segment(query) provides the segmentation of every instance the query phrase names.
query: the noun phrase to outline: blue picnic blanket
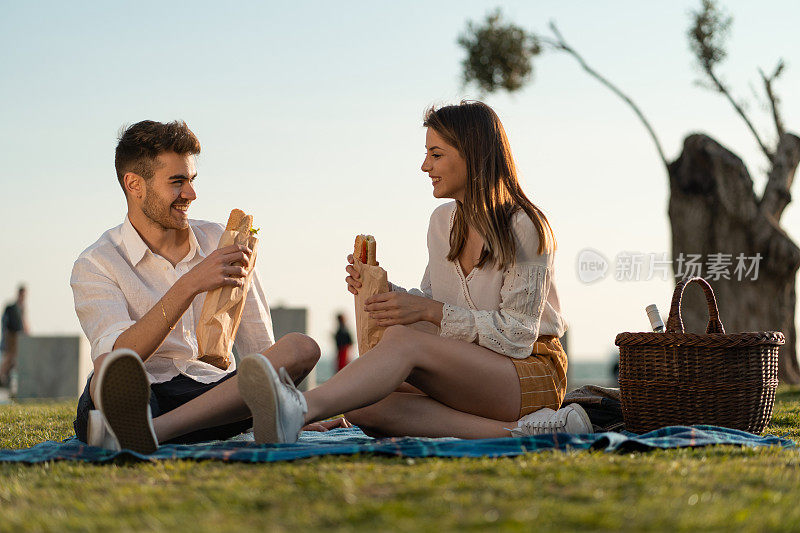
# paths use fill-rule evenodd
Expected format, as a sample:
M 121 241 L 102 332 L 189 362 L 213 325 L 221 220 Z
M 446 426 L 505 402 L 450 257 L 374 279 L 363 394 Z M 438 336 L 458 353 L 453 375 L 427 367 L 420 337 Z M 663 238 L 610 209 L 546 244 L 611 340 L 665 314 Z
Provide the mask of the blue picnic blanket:
M 147 461 L 173 459 L 211 460 L 252 463 L 282 461 L 327 455 L 375 454 L 418 458 L 423 457 L 510 457 L 541 450 L 603 450 L 607 452 L 645 451 L 655 449 L 697 447 L 722 444 L 752 447 L 773 446 L 788 448 L 796 446 L 792 440 L 771 435 L 759 436 L 736 430 L 710 426 L 673 426 L 642 434 L 608 432 L 578 435 L 556 434 L 531 437 L 470 440 L 447 438 L 400 438 L 374 439 L 367 436 L 358 428 L 340 428 L 325 432 L 302 432 L 298 443 L 261 445 L 253 443 L 251 433 L 229 440 L 187 445 L 161 445 L 153 455 L 143 455 L 128 450 L 112 451 L 86 445 L 73 437 L 62 442 L 47 441 L 27 449 L 0 450 L 0 462 L 14 462 L 33 463 L 62 460 L 102 463 L 122 459 Z

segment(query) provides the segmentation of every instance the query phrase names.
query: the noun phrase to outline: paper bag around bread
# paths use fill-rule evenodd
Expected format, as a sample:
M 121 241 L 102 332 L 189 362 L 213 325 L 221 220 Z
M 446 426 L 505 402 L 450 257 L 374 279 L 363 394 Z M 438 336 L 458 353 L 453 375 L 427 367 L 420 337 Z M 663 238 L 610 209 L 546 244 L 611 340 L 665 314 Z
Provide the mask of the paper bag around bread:
M 231 214 L 228 226 L 221 237 L 217 248 L 221 248 L 235 244 L 246 244 L 252 251 L 248 272 L 242 287 L 223 286 L 207 293 L 198 324 L 197 335 L 199 354 L 198 359 L 224 370 L 230 366 L 232 355 L 232 348 L 241 319 L 247 294 L 251 283 L 257 256 L 258 238 L 251 234 L 252 216 L 238 216 L 245 213 L 235 209 Z M 235 224 L 237 217 L 240 223 Z
M 361 261 L 362 257 L 367 259 L 367 254 L 359 255 L 359 237 L 356 241 L 356 252 L 354 256 L 354 267 L 360 275 L 359 280 L 362 284 L 355 296 L 355 311 L 357 340 L 359 355 L 363 355 L 367 351 L 375 347 L 380 340 L 386 328 L 378 325 L 377 320 L 370 318 L 368 313 L 364 308 L 366 300 L 373 295 L 388 292 L 389 288 L 386 270 L 377 265 L 375 260 L 374 243 L 371 248 L 368 263 L 374 264 L 366 264 Z

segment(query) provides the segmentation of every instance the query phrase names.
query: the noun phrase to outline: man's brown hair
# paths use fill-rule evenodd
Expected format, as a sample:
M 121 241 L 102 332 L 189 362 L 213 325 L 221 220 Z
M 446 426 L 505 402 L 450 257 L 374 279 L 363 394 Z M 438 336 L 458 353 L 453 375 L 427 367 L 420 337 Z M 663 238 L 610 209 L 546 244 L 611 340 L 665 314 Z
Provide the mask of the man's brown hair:
M 130 171 L 148 180 L 153 178 L 156 167 L 156 159 L 158 155 L 165 152 L 172 151 L 180 155 L 195 155 L 201 152 L 200 142 L 184 121 L 174 121 L 167 123 L 146 120 L 121 129 L 115 155 L 115 166 L 118 180 L 124 191 L 123 176 Z

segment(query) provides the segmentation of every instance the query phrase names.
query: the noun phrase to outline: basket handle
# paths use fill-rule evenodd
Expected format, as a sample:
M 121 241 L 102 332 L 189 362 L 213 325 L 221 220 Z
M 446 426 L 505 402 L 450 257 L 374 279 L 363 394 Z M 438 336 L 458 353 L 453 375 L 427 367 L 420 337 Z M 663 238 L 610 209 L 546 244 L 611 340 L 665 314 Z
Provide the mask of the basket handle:
M 707 302 L 709 317 L 706 333 L 709 334 L 715 333 L 724 334 L 725 331 L 720 319 L 716 300 L 712 289 L 709 283 L 704 279 L 700 277 L 693 277 L 682 280 L 678 282 L 674 290 L 671 306 L 666 329 L 666 333 L 684 333 L 684 327 L 681 315 L 681 306 L 684 289 L 691 283 L 696 283 L 703 289 Z

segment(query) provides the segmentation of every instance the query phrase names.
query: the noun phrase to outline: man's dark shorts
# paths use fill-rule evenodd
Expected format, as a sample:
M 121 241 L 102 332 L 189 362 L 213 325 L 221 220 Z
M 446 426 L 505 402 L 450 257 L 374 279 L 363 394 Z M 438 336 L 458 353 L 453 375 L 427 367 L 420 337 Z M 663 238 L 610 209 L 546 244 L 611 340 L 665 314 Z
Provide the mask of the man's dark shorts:
M 153 418 L 170 411 L 188 402 L 236 375 L 235 370 L 216 382 L 208 384 L 203 384 L 181 374 L 166 382 L 151 385 L 150 406 Z M 172 443 L 188 444 L 213 440 L 224 440 L 240 434 L 252 427 L 252 418 L 211 428 L 194 431 L 161 444 Z M 83 442 L 87 442 L 88 411 L 95 409 L 89 390 L 90 376 L 83 392 L 78 401 L 76 418 L 73 424 L 77 438 Z

